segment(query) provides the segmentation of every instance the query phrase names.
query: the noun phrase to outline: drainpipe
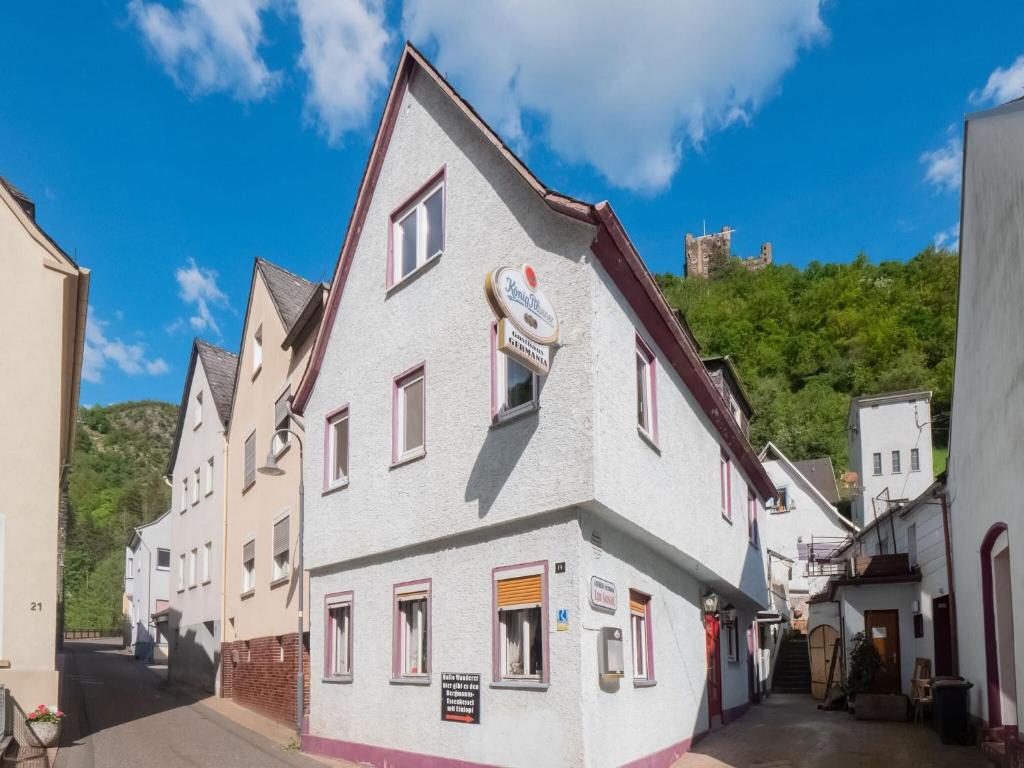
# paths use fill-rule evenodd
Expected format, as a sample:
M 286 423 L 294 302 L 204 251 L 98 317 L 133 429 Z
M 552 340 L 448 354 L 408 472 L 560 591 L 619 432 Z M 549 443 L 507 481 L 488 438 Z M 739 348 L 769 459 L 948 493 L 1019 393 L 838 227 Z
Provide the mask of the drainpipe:
M 950 601 L 951 647 L 952 652 L 953 674 L 959 675 L 959 661 L 956 599 L 955 595 L 952 550 L 950 531 L 950 513 L 947 493 L 944 489 L 938 493 L 942 507 L 948 590 Z

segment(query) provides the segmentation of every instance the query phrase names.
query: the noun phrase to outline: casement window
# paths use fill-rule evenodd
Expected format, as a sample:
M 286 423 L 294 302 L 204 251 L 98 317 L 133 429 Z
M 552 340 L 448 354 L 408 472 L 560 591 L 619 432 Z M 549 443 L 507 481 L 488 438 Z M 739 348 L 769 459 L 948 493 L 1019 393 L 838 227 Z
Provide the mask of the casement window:
M 171 553 L 169 549 L 157 548 L 157 570 L 170 570 Z
M 193 505 L 198 503 L 200 499 L 200 493 L 201 489 L 200 482 L 200 469 L 196 468 L 193 472 L 192 495 L 192 503 Z
M 242 562 L 242 592 L 245 593 L 254 590 L 256 585 L 255 576 L 255 540 L 251 539 L 243 545 Z
M 544 563 L 527 566 L 498 569 L 494 575 L 494 589 L 496 612 L 496 644 L 494 681 L 549 682 L 547 662 L 546 569 Z
M 194 423 L 192 427 L 197 428 L 202 424 L 203 414 L 203 392 L 201 391 L 195 395 L 194 412 Z
M 202 559 L 202 583 L 207 584 L 211 582 L 212 560 L 212 542 L 204 543 Z
M 395 379 L 393 386 L 393 434 L 392 463 L 397 463 L 417 457 L 425 453 L 425 365 L 421 365 Z
M 246 439 L 244 445 L 243 485 L 242 490 L 244 491 L 256 482 L 256 431 L 254 430 Z
M 185 571 L 186 555 L 181 553 L 178 560 L 177 585 L 177 589 L 179 592 L 185 590 Z
M 880 452 L 875 452 L 877 453 L 873 453 L 873 474 L 876 476 L 880 476 L 882 473 L 882 456 Z
M 421 678 L 428 676 L 430 672 L 430 580 L 395 585 L 394 591 L 394 630 L 393 677 L 397 679 L 406 677 Z
M 508 355 L 498 351 L 498 323 L 491 324 L 490 335 L 490 347 L 492 370 L 492 384 L 491 407 L 493 421 L 500 421 L 539 408 L 539 376 Z
M 180 503 L 180 512 L 185 512 L 188 507 L 188 475 L 182 478 L 181 484 Z
M 920 464 L 919 449 L 915 448 L 910 449 L 910 471 L 920 471 Z
M 130 554 L 127 559 L 126 566 L 126 578 L 133 578 L 133 565 L 134 563 L 133 558 Z
M 443 171 L 434 177 L 412 198 L 392 214 L 389 238 L 389 257 L 387 283 L 389 288 L 405 279 L 432 260 L 442 254 L 445 246 L 445 180 Z
M 891 453 L 891 466 L 893 474 L 899 474 L 901 471 L 901 458 L 899 450 L 893 450 Z
M 650 611 L 650 596 L 632 589 L 629 592 L 629 598 L 633 667 L 633 675 L 635 680 L 654 680 Z
M 252 373 L 253 377 L 261 370 L 263 359 L 263 336 L 262 325 L 256 329 L 253 338 Z
M 721 512 L 723 517 L 730 522 L 732 521 L 731 494 L 731 460 L 723 449 L 720 454 L 720 478 Z
M 290 425 L 290 405 L 291 389 L 290 384 L 275 402 L 275 413 L 274 417 L 275 429 L 275 433 L 272 440 L 272 449 L 275 455 L 280 454 L 289 443 L 290 439 L 290 433 L 280 431 L 289 429 Z
M 205 495 L 209 495 L 213 493 L 214 487 L 214 458 L 210 457 L 206 465 L 205 478 Z
M 272 538 L 273 549 L 272 554 L 272 581 L 286 578 L 289 574 L 289 516 L 285 516 L 273 523 Z
M 348 483 L 349 475 L 349 410 L 347 405 L 327 416 L 325 427 L 325 489 L 340 487 Z
M 748 538 L 751 545 L 755 546 L 759 546 L 759 538 L 757 508 L 757 500 L 754 494 L 748 490 L 747 506 Z
M 658 427 L 657 422 L 655 377 L 656 373 L 656 360 L 652 350 L 637 335 L 635 352 L 636 362 L 636 376 L 637 420 L 638 428 L 642 434 L 656 444 Z
M 774 514 L 781 514 L 789 511 L 789 506 L 788 487 L 776 487 L 777 500 L 776 504 L 772 510 Z
M 912 568 L 918 565 L 918 544 L 917 539 L 916 524 L 911 524 L 907 530 L 907 550 L 909 562 Z
M 723 622 L 721 626 L 724 635 L 726 655 L 729 662 L 738 662 L 740 657 L 739 654 L 739 634 L 737 621 L 734 620 L 729 622 Z
M 189 552 L 188 571 L 188 584 L 189 588 L 194 588 L 197 584 L 197 559 L 198 551 L 194 548 Z
M 324 657 L 325 665 L 324 674 L 325 678 L 343 679 L 350 678 L 352 673 L 352 631 L 353 597 L 351 591 L 327 596 L 325 602 L 325 632 Z

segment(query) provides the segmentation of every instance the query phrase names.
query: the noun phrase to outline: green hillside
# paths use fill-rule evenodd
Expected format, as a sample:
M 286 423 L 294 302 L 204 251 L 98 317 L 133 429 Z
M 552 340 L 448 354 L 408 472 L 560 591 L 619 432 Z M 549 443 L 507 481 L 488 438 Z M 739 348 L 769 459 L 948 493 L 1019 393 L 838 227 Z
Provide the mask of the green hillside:
M 65 555 L 65 623 L 68 628 L 113 628 L 120 625 L 124 551 L 128 532 L 137 525 L 153 520 L 167 509 L 170 502 L 170 490 L 163 480 L 177 418 L 177 407 L 167 403 L 144 401 L 80 409 L 69 492 L 68 540 Z
M 751 273 L 734 262 L 719 265 L 713 280 L 661 274 L 657 279 L 671 304 L 683 312 L 706 356 L 732 354 L 756 409 L 750 440 L 758 449 L 770 439 L 794 460 L 830 455 L 839 470 L 847 467 L 846 420 L 851 396 L 912 388 L 934 389 L 933 434 L 938 448 L 946 446 L 955 341 L 957 270 L 957 254 L 929 247 L 907 262 L 870 263 L 863 254 L 848 264 L 810 263 L 806 269 L 776 265 Z

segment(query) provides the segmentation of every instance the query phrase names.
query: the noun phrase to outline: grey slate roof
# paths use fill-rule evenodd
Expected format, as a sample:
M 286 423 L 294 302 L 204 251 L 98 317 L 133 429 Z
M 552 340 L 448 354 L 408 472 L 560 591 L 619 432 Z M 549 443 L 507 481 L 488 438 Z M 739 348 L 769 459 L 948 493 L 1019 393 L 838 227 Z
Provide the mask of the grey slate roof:
M 263 276 L 265 283 L 284 325 L 286 332 L 291 330 L 316 291 L 320 290 L 320 285 L 309 281 L 265 260 L 257 258 L 256 263 Z
M 196 343 L 197 352 L 201 360 L 221 422 L 226 426 L 230 417 L 238 359 L 237 355 L 197 338 Z
M 824 498 L 834 505 L 839 502 L 839 495 L 832 463 L 829 457 L 792 462 L 794 467 L 807 479 Z

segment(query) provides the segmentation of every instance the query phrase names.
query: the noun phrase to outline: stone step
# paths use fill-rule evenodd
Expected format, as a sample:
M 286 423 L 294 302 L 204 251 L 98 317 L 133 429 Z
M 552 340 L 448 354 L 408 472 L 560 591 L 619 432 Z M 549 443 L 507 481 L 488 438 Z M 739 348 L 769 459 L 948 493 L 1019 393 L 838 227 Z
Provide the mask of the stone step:
M 1006 750 L 1006 744 L 1002 741 L 983 741 L 981 745 L 981 749 L 984 756 L 991 762 L 997 766 L 1002 766 L 1004 763 L 1004 758 Z

